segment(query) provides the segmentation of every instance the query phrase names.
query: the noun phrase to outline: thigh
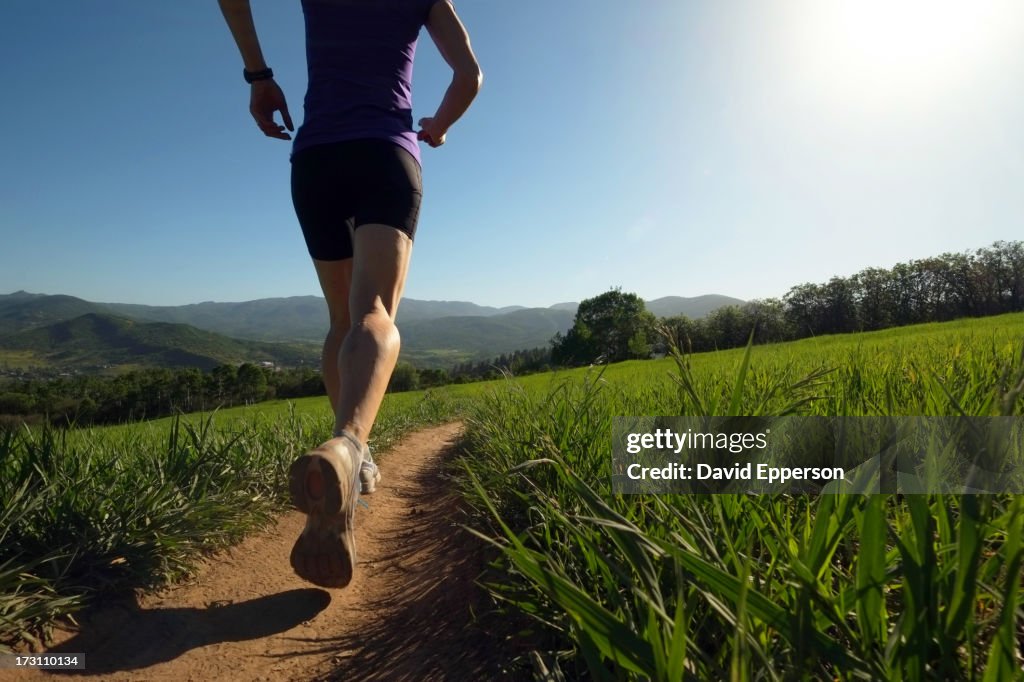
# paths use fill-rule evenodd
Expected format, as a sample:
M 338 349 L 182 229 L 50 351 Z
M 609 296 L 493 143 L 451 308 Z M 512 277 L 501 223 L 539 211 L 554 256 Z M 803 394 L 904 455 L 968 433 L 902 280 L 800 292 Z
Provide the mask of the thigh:
M 355 232 L 354 243 L 355 254 L 351 279 L 350 311 L 353 321 L 380 308 L 393 320 L 396 316 L 399 302 L 403 293 L 412 250 L 412 240 L 407 234 L 389 225 L 375 224 L 364 224 Z

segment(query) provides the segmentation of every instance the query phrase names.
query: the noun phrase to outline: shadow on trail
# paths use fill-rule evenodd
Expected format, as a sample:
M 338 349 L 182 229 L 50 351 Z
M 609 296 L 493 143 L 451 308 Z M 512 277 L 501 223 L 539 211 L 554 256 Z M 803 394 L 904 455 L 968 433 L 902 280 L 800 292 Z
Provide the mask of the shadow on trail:
M 143 609 L 132 603 L 116 606 L 108 604 L 92 618 L 83 619 L 81 631 L 71 639 L 52 649 L 49 653 L 85 653 L 86 670 L 63 671 L 75 675 L 95 675 L 134 670 L 173 660 L 192 649 L 224 642 L 252 640 L 283 632 L 313 618 L 327 607 L 331 600 L 330 593 L 320 589 L 308 588 L 292 590 L 243 602 L 223 604 L 213 603 L 207 608 L 165 608 Z
M 458 525 L 466 521 L 460 510 L 458 495 L 441 467 L 426 467 L 414 476 L 414 485 L 400 492 L 407 504 L 402 522 L 395 531 L 402 541 L 400 550 L 377 558 L 362 570 L 388 570 L 403 576 L 404 587 L 398 591 L 367 598 L 359 605 L 365 624 L 358 632 L 318 641 L 321 653 L 334 654 L 335 670 L 320 679 L 401 682 L 405 681 L 498 679 L 487 657 L 494 645 L 480 625 L 481 613 L 491 608 L 482 590 L 475 582 L 486 564 L 480 541 Z M 456 444 L 448 443 L 441 461 L 449 463 L 456 453 Z

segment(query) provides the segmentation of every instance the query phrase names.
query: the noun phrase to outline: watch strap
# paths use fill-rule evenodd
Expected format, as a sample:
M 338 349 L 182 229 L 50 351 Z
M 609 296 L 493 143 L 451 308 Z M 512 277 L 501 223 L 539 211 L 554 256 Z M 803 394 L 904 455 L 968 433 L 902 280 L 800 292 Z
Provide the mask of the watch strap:
M 273 69 L 267 68 L 259 71 L 249 71 L 243 68 L 243 76 L 246 82 L 251 84 L 256 81 L 273 79 Z

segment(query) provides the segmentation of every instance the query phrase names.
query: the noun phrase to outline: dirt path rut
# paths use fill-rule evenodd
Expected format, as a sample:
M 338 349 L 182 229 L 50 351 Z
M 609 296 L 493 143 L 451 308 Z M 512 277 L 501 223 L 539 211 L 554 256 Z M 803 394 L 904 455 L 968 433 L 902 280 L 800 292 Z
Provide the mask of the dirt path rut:
M 487 679 L 494 675 L 485 669 L 486 643 L 477 631 L 466 629 L 479 602 L 479 589 L 472 583 L 482 566 L 477 543 L 460 528 L 456 498 L 442 473 L 442 463 L 451 456 L 460 427 L 457 423 L 415 431 L 382 459 L 382 483 L 356 512 L 358 563 L 354 580 L 346 589 L 326 590 L 305 583 L 292 573 L 287 558 L 305 520 L 297 511 L 286 514 L 273 527 L 206 562 L 191 582 L 139 599 L 137 603 L 106 604 L 81 619 L 81 631 L 60 633 L 53 651 L 86 653 L 87 671 L 75 673 L 99 680 L 402 680 Z M 20 672 L 15 679 L 52 679 L 55 675 L 37 672 Z

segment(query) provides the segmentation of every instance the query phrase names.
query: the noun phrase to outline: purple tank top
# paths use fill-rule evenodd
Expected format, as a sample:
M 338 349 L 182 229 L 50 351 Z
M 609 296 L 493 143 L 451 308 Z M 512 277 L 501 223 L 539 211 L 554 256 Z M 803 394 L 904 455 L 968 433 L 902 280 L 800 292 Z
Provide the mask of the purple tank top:
M 292 154 L 314 145 L 364 138 L 381 138 L 390 140 L 404 148 L 419 162 L 419 146 L 413 126 L 411 82 L 417 38 L 436 0 L 302 0 L 305 25 L 308 74 L 308 87 L 304 103 L 304 120 L 295 137 Z

